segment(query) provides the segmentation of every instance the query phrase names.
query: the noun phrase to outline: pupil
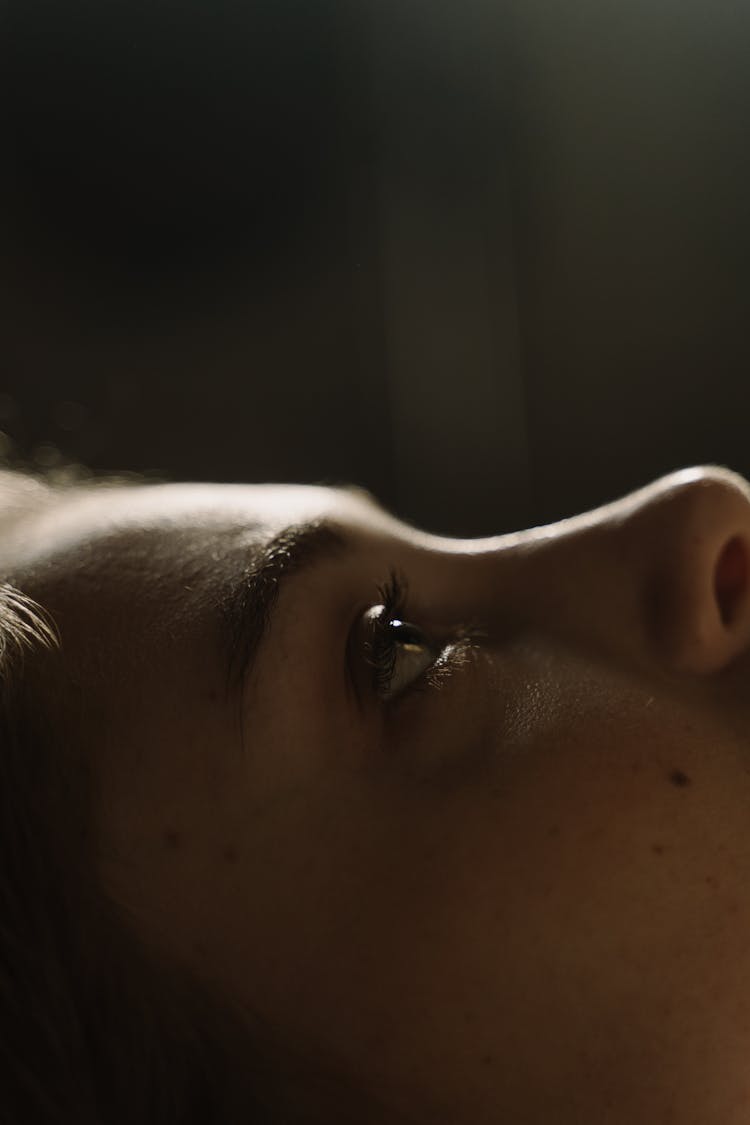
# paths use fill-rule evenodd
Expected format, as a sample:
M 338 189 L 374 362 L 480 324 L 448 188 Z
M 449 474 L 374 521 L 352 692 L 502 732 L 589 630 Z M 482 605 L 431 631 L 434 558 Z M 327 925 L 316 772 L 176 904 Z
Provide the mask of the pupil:
M 399 643 L 420 646 L 423 644 L 423 636 L 418 628 L 410 624 L 399 619 L 393 619 L 390 626 L 397 631 L 397 638 Z

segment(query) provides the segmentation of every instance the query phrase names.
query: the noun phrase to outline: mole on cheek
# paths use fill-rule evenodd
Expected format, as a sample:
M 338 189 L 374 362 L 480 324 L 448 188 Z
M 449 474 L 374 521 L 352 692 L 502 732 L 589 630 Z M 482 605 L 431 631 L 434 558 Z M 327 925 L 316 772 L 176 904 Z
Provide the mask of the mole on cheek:
M 677 768 L 670 773 L 670 780 L 674 786 L 685 787 L 691 784 L 691 778 L 682 771 Z
M 230 844 L 225 846 L 222 852 L 222 858 L 228 863 L 233 863 L 237 862 L 238 854 L 236 847 Z
M 163 841 L 166 850 L 173 850 L 179 848 L 181 844 L 181 838 L 179 832 L 173 828 L 165 828 L 163 835 Z

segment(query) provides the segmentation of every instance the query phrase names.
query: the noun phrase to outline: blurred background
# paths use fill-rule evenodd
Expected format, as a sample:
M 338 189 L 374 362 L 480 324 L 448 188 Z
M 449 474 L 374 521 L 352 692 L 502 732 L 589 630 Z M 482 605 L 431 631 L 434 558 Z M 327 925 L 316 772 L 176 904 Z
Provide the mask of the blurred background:
M 550 521 L 614 498 L 676 468 L 712 460 L 750 475 L 750 144 L 750 6 L 730 0 L 324 0 L 0 0 L 0 316 L 0 459 L 50 471 L 137 471 L 174 480 L 354 482 L 369 488 L 402 517 L 436 532 L 477 536 Z

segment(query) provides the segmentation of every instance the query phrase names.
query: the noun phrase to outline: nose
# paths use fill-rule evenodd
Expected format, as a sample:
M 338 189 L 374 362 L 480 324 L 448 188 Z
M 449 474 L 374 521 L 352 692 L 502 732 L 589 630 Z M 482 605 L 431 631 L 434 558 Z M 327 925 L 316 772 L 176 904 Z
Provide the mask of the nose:
M 723 466 L 705 465 L 676 471 L 630 494 L 581 515 L 500 539 L 495 579 L 503 588 L 497 600 L 518 628 L 530 627 L 564 636 L 565 640 L 639 663 L 657 661 L 675 671 L 705 676 L 722 670 L 750 650 L 750 485 L 742 476 Z

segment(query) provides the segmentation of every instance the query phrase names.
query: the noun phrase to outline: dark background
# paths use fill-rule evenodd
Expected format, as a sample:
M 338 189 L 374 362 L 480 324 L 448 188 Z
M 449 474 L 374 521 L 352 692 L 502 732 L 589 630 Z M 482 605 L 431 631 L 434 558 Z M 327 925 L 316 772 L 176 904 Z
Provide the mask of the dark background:
M 486 534 L 553 520 L 610 499 L 678 467 L 712 460 L 750 474 L 748 299 L 750 295 L 750 8 L 727 0 L 545 0 L 308 0 L 0 0 L 0 298 L 0 454 L 11 462 L 53 470 L 71 462 L 106 471 L 136 470 L 176 479 L 352 481 L 368 486 L 405 518 L 444 534 Z

